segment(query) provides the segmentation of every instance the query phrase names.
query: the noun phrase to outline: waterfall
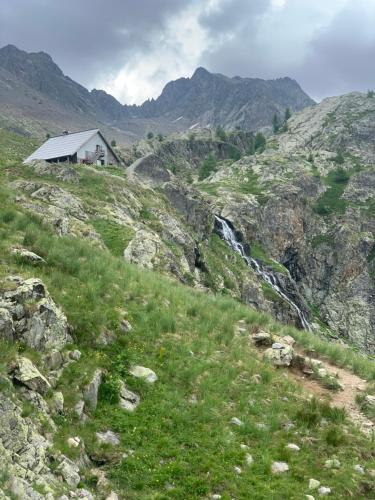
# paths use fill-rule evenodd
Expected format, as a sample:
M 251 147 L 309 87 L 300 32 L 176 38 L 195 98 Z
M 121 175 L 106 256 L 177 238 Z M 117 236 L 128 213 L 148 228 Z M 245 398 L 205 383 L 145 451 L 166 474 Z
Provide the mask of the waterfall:
M 235 251 L 240 254 L 247 264 L 266 282 L 270 285 L 277 294 L 292 306 L 297 313 L 301 324 L 303 328 L 310 331 L 311 328 L 304 314 L 294 301 L 282 290 L 276 276 L 270 271 L 263 269 L 259 262 L 247 254 L 243 245 L 236 236 L 233 230 L 225 219 L 215 215 L 215 219 L 220 227 L 219 233 L 223 240 Z

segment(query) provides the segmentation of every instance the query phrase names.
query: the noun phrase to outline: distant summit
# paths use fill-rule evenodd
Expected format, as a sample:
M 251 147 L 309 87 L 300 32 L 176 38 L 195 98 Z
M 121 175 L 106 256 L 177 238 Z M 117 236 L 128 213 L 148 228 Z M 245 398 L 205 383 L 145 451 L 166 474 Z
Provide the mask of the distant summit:
M 37 120 L 38 127 L 58 134 L 62 128 L 103 128 L 103 126 L 115 129 L 114 135 L 121 141 L 121 133 L 129 140 L 135 140 L 151 130 L 164 133 L 187 130 L 191 127 L 214 127 L 221 126 L 227 129 L 240 128 L 253 131 L 271 126 L 274 113 L 283 116 L 287 107 L 296 112 L 315 103 L 301 88 L 296 81 L 289 78 L 282 78 L 274 80 L 264 80 L 256 78 L 229 77 L 219 74 L 215 74 L 202 67 L 197 68 L 191 78 L 182 78 L 168 83 L 159 98 L 145 101 L 141 106 L 123 105 L 112 96 L 101 90 L 90 91 L 65 75 L 51 57 L 45 52 L 29 53 L 19 49 L 12 44 L 0 49 L 0 104 L 3 110 L 7 109 L 7 115 Z

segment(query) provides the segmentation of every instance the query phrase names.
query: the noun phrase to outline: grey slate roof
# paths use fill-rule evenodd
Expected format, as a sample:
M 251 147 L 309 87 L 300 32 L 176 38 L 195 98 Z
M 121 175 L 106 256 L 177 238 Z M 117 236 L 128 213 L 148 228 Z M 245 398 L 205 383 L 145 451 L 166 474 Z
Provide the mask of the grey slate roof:
M 26 159 L 24 163 L 29 163 L 34 160 L 45 160 L 57 158 L 74 155 L 81 147 L 97 133 L 101 134 L 98 128 L 90 130 L 50 138 L 32 154 Z M 105 141 L 110 150 L 115 154 L 106 141 Z

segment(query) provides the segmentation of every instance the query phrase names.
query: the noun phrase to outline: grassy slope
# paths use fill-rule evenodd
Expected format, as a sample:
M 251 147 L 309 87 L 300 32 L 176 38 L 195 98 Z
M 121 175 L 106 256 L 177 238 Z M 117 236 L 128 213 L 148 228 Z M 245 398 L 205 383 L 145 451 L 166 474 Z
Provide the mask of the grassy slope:
M 67 368 L 59 385 L 66 397 L 66 414 L 57 420 L 59 430 L 55 445 L 71 455 L 76 452 L 66 448 L 66 437 L 78 435 L 82 437 L 89 452 L 107 456 L 106 469 L 116 488 L 127 498 L 200 498 L 218 492 L 225 498 L 300 498 L 307 490 L 308 479 L 313 476 L 334 489 L 334 499 L 353 495 L 367 499 L 373 493 L 369 479 L 356 475 L 352 466 L 358 462 L 374 468 L 373 445 L 346 422 L 348 434 L 343 429 L 344 413 L 313 401 L 306 402 L 299 388 L 279 371 L 259 362 L 246 337 L 234 336 L 235 323 L 243 318 L 252 332 L 262 327 L 277 332 L 292 333 L 308 343 L 307 335 L 277 325 L 270 319 L 230 299 L 197 292 L 159 275 L 133 267 L 107 252 L 93 247 L 87 242 L 72 238 L 57 238 L 38 219 L 19 210 L 13 200 L 15 194 L 2 187 L 0 193 L 0 277 L 13 273 L 43 278 L 56 302 L 62 306 L 74 328 L 76 344 L 83 353 L 81 361 Z M 72 409 L 78 397 L 78 386 L 83 384 L 98 365 L 107 370 L 98 408 L 84 425 L 76 421 Z M 140 393 L 142 401 L 135 414 L 127 414 L 116 407 L 115 390 L 119 379 L 125 379 L 130 388 Z M 121 449 L 134 449 L 134 455 L 124 460 L 119 453 L 106 449 L 99 451 L 94 435 L 96 431 L 108 429 L 121 433 Z M 43 256 L 47 262 L 46 266 L 30 267 L 11 256 L 9 249 L 13 243 L 21 243 Z M 133 362 L 150 367 L 160 376 L 155 385 L 150 386 L 130 378 L 127 369 Z M 95 348 L 95 339 L 104 327 L 118 333 L 118 341 L 109 348 Z M 272 460 L 287 460 L 291 471 L 278 477 L 269 474 Z M 343 465 L 333 473 L 321 466 L 331 456 L 337 456 Z M 117 325 L 125 315 L 134 327 L 131 333 L 121 334 Z M 255 462 L 252 466 L 245 466 L 245 451 L 239 446 L 247 444 Z M 284 449 L 288 441 L 301 445 L 301 452 L 294 455 Z M 14 354 L 13 348 L 3 346 L 3 363 Z M 371 371 L 370 363 L 351 353 L 354 359 L 360 359 L 361 369 Z M 235 427 L 228 422 L 235 416 L 244 421 L 243 427 Z M 84 483 L 92 487 L 95 480 L 87 473 Z M 260 373 L 262 382 L 255 385 L 251 376 Z M 296 426 L 288 432 L 283 426 L 290 421 Z M 242 475 L 235 474 L 234 466 L 242 467 Z M 258 423 L 265 423 L 268 429 L 258 429 Z M 320 426 L 321 418 L 327 419 L 327 426 Z M 337 348 L 342 358 L 349 355 Z

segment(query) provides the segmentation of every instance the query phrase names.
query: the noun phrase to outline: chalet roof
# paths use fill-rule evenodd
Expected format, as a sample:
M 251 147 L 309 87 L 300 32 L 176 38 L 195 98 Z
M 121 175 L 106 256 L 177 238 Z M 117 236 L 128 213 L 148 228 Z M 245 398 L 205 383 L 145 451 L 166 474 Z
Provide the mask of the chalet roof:
M 51 160 L 51 159 L 74 155 L 80 148 L 94 136 L 95 136 L 98 132 L 116 158 L 117 160 L 118 158 L 116 154 L 104 138 L 99 129 L 93 129 L 85 131 L 66 134 L 48 139 L 48 140 L 26 159 L 24 163 L 29 163 L 34 160 Z

